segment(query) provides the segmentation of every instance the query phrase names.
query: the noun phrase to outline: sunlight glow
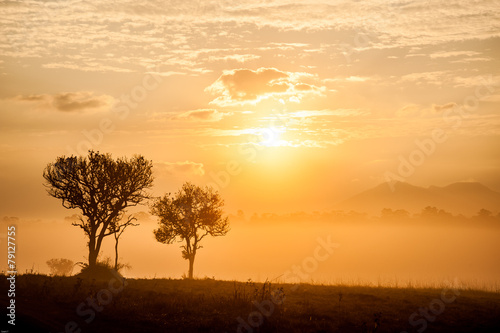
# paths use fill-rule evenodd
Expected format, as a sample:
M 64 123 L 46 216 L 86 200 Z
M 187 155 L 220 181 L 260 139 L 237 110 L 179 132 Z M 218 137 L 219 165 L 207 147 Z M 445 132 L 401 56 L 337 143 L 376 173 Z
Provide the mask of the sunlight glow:
M 284 128 L 270 127 L 268 128 L 259 129 L 259 131 L 257 134 L 259 138 L 258 144 L 262 146 L 270 147 L 289 146 L 292 144 L 287 141 L 282 139 L 281 136 L 286 131 Z

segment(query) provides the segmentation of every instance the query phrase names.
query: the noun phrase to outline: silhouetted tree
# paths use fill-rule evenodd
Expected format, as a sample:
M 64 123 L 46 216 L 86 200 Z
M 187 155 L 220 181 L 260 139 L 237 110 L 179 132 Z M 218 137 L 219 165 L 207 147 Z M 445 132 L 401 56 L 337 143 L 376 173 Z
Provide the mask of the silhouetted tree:
M 453 215 L 447 211 L 430 206 L 428 206 L 424 208 L 420 214 L 419 218 L 430 219 L 449 219 L 453 217 Z
M 431 206 L 426 206 L 422 211 L 420 215 L 423 217 L 434 217 L 438 215 L 439 213 L 439 209 L 435 207 Z
M 70 209 L 78 208 L 82 211 L 78 222 L 71 223 L 83 229 L 88 238 L 89 258 L 88 266 L 91 270 L 96 265 L 97 259 L 104 237 L 111 235 L 115 232 L 109 230 L 110 224 L 115 223 L 127 207 L 137 205 L 150 196 L 144 190 L 151 187 L 153 182 L 152 171 L 152 163 L 141 156 L 135 156 L 131 159 L 121 158 L 114 160 L 110 154 L 102 154 L 98 152 L 90 151 L 87 157 L 58 157 L 55 163 L 48 164 L 43 173 L 49 195 L 62 200 L 63 207 Z
M 119 270 L 118 263 L 118 249 L 119 239 L 124 232 L 127 227 L 130 226 L 137 226 L 140 224 L 136 224 L 132 222 L 137 220 L 134 216 L 129 216 L 125 222 L 122 222 L 122 218 L 118 218 L 114 221 L 109 224 L 108 230 L 114 235 L 115 243 L 115 257 L 114 268 L 117 272 Z
M 74 262 L 68 259 L 60 258 L 58 259 L 51 259 L 46 262 L 47 266 L 48 265 L 52 275 L 61 275 L 63 276 L 70 275 L 72 271 L 74 266 Z
M 381 212 L 381 218 L 384 219 L 392 219 L 390 220 L 397 219 L 406 219 L 410 217 L 410 213 L 407 211 L 403 209 L 393 210 L 389 208 L 383 208 Z
M 177 240 L 180 242 L 185 242 L 185 245 L 181 246 L 183 258 L 189 260 L 189 278 L 193 279 L 193 267 L 196 254 L 198 249 L 202 247 L 200 243 L 205 236 L 224 236 L 229 230 L 229 225 L 228 218 L 223 216 L 223 212 L 222 208 L 224 203 L 219 194 L 210 187 L 202 188 L 187 182 L 182 187 L 175 195 L 167 194 L 163 197 L 156 200 L 151 209 L 151 213 L 159 218 L 159 228 L 153 231 L 157 241 L 166 244 L 172 244 Z
M 481 218 L 488 218 L 492 217 L 493 213 L 492 212 L 488 210 L 483 208 L 484 209 L 479 210 L 477 214 L 478 217 Z

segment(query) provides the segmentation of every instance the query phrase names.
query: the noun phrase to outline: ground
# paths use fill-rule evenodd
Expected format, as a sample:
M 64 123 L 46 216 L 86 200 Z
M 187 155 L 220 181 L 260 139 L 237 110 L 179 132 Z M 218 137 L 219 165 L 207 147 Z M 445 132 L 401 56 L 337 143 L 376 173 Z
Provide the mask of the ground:
M 76 277 L 50 277 L 42 275 L 22 275 L 17 277 L 16 290 L 16 331 L 9 327 L 11 332 L 218 332 L 415 332 L 500 332 L 500 293 L 455 288 L 451 285 L 438 288 L 395 288 L 333 285 L 286 284 L 221 281 L 211 279 L 195 280 L 151 279 L 123 279 L 118 275 L 105 279 L 83 279 Z M 2 291 L 7 289 L 6 278 L 2 277 Z M 4 305 L 8 295 L 1 295 Z M 1 328 L 7 328 L 5 318 Z

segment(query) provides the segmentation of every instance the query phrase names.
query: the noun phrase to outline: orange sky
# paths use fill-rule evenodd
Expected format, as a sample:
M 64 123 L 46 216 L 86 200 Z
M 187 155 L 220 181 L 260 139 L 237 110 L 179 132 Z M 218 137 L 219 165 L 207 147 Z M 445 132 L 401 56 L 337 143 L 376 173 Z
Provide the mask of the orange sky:
M 494 1 L 449 1 L 431 5 L 425 1 L 270 1 L 150 1 L 141 4 L 131 1 L 85 1 L 9 2 L 1 4 L 0 109 L 0 215 L 33 218 L 61 218 L 70 214 L 44 192 L 41 173 L 45 165 L 61 155 L 84 153 L 89 148 L 119 156 L 141 154 L 155 162 L 155 195 L 175 190 L 186 180 L 218 187 L 230 211 L 273 212 L 331 210 L 334 203 L 382 182 L 394 174 L 411 183 L 424 186 L 476 180 L 500 192 L 500 75 L 499 71 L 500 33 L 498 27 L 500 4 Z M 409 159 L 422 142 L 434 140 L 424 158 L 408 176 L 398 173 L 401 158 Z M 442 141 L 432 139 L 436 128 L 444 133 Z
M 275 279 L 314 254 L 318 237 L 330 237 L 341 245 L 306 281 L 338 282 L 394 279 L 444 283 L 444 279 L 458 278 L 498 286 L 498 228 L 422 226 L 418 224 L 348 223 L 302 221 L 254 224 L 248 218 L 255 212 L 331 211 L 337 202 L 391 179 L 422 186 L 441 186 L 460 181 L 477 181 L 500 193 L 500 2 L 488 0 L 412 1 L 386 0 L 358 1 L 219 0 L 83 1 L 47 1 L 2 1 L 0 7 L 0 238 L 5 239 L 6 224 L 18 223 L 18 270 L 48 273 L 46 260 L 63 256 L 75 261 L 86 261 L 86 241 L 81 229 L 71 226 L 69 216 L 79 212 L 63 209 L 59 200 L 49 197 L 43 185 L 42 170 L 59 155 L 84 154 L 89 149 L 112 153 L 114 157 L 141 154 L 154 162 L 154 196 L 176 191 L 185 181 L 216 187 L 225 201 L 227 214 L 243 210 L 247 219 L 232 221 L 232 230 L 227 236 L 207 240 L 196 259 L 195 276 L 247 280 Z M 177 244 L 167 246 L 154 241 L 155 220 L 142 213 L 141 226 L 126 232 L 120 244 L 120 262 L 132 264 L 128 276 L 180 277 L 188 268 Z M 107 239 L 101 256 L 113 256 L 112 239 Z

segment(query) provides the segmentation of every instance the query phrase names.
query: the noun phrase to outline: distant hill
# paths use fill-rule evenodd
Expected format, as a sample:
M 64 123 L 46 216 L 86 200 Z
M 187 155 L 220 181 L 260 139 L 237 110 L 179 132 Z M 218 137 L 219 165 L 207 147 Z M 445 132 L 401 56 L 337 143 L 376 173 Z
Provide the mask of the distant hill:
M 500 208 L 500 194 L 477 182 L 462 182 L 454 183 L 444 187 L 432 186 L 428 188 L 420 187 L 403 182 L 394 182 L 392 190 L 389 184 L 385 182 L 373 188 L 360 193 L 350 198 L 335 205 L 335 209 L 346 210 L 352 210 L 360 212 L 364 212 L 378 216 L 383 208 L 400 209 L 404 209 L 412 213 L 420 212 L 425 206 L 433 206 L 450 212 L 454 214 L 462 214 L 468 216 L 474 215 L 482 208 L 497 212 Z

